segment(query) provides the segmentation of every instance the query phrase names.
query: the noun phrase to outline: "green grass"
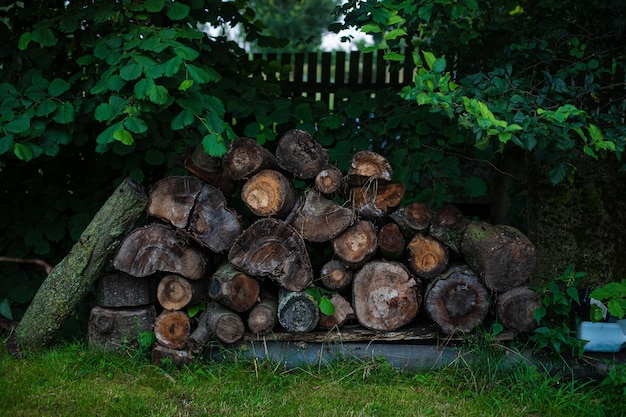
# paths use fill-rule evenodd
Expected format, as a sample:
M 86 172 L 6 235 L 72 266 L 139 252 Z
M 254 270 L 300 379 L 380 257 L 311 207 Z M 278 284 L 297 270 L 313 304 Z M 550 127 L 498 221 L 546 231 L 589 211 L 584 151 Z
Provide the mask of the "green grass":
M 0 416 L 246 416 L 347 416 L 444 416 L 448 417 L 525 416 L 619 416 L 621 397 L 608 393 L 595 382 L 565 380 L 528 365 L 502 366 L 497 363 L 468 365 L 459 361 L 441 370 L 416 373 L 402 372 L 382 360 L 374 361 L 341 360 L 319 368 L 314 367 L 286 369 L 279 364 L 251 359 L 236 359 L 226 362 L 201 362 L 179 369 L 151 365 L 145 356 L 134 352 L 120 355 L 91 351 L 84 343 L 76 342 L 62 345 L 22 359 L 11 358 L 3 348 L 0 357 Z

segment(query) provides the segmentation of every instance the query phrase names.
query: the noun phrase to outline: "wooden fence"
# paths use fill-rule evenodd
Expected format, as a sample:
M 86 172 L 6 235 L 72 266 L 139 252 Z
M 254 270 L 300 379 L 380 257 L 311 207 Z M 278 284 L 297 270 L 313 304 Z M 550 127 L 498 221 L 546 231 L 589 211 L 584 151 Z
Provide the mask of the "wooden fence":
M 325 102 L 333 109 L 336 92 L 343 87 L 353 91 L 370 91 L 373 95 L 378 90 L 388 88 L 398 89 L 412 82 L 413 61 L 410 52 L 405 58 L 405 63 L 385 61 L 383 51 L 365 52 L 356 51 L 348 52 L 336 51 L 338 52 L 319 52 L 250 54 L 248 59 L 255 60 L 263 58 L 276 63 L 276 74 L 264 74 L 274 77 L 288 84 L 288 90 L 292 96 L 297 95 L 309 97 L 314 94 L 316 100 Z M 281 67 L 288 71 L 280 72 Z

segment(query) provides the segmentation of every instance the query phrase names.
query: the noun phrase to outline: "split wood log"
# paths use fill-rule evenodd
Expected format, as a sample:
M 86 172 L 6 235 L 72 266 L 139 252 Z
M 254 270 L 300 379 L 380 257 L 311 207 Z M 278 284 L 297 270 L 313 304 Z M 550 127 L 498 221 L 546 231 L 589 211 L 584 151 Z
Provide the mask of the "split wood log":
M 536 248 L 524 234 L 514 227 L 503 225 L 495 225 L 480 221 L 471 221 L 465 229 L 461 246 L 461 252 L 469 267 L 476 271 L 487 288 L 495 292 L 502 292 L 520 286 L 524 286 L 528 284 L 537 267 L 538 257 Z
M 307 287 L 313 280 L 313 270 L 305 244 L 300 234 L 290 225 L 280 220 L 273 218 L 265 218 L 256 221 L 240 235 L 229 252 L 228 259 L 234 267 L 254 277 L 269 277 L 286 289 L 293 291 L 300 291 Z
M 291 332 L 302 333 L 313 330 L 318 324 L 320 313 L 318 304 L 312 296 L 303 291 L 291 291 L 280 288 L 278 295 L 278 320 L 282 327 Z
M 26 311 L 15 333 L 16 343 L 10 345 L 16 348 L 12 354 L 17 355 L 23 350 L 38 350 L 52 342 L 67 317 L 74 311 L 100 275 L 102 268 L 109 260 L 123 237 L 145 211 L 147 200 L 147 196 L 142 186 L 127 177 L 116 189 L 96 214 L 66 257 L 57 264 L 43 282 Z
M 451 334 L 456 331 L 469 332 L 483 321 L 489 310 L 489 293 L 472 270 L 463 265 L 452 267 L 431 282 L 426 292 L 425 299 L 425 308 L 429 316 L 441 329 L 446 334 Z
M 210 302 L 199 318 L 197 327 L 190 336 L 188 344 L 191 352 L 198 353 L 202 351 L 207 345 L 213 339 L 225 344 L 232 344 L 242 339 L 245 332 L 245 326 L 240 316 L 226 307 L 216 302 Z
M 151 351 L 151 363 L 154 365 L 161 365 L 165 363 L 171 364 L 180 369 L 184 366 L 192 364 L 193 358 L 191 354 L 187 349 L 174 349 L 163 346 L 157 343 L 156 342 Z
M 426 280 L 430 280 L 444 272 L 448 264 L 448 248 L 436 239 L 430 236 L 424 236 L 418 233 L 411 240 L 407 246 L 408 260 L 408 264 L 412 271 L 419 277 Z
M 421 282 L 412 275 L 406 266 L 398 262 L 390 261 L 371 261 L 363 266 L 355 275 L 353 281 L 353 298 L 352 303 L 357 319 L 362 326 L 372 330 L 393 331 L 411 322 L 417 315 L 422 301 L 421 290 Z
M 100 306 L 96 306 L 91 309 L 88 326 L 88 342 L 90 347 L 101 349 L 108 351 L 122 351 L 129 348 L 135 348 L 139 346 L 138 340 L 140 333 L 152 331 L 154 326 L 157 315 L 154 305 L 144 307 L 123 309 L 117 308 L 107 308 Z
M 275 170 L 266 169 L 259 172 L 246 181 L 242 189 L 241 198 L 246 205 L 255 215 L 263 217 L 275 216 L 280 217 L 284 217 L 288 215 L 294 206 L 296 199 L 295 188 L 292 182 L 283 174 Z
M 384 217 L 399 206 L 404 196 L 405 190 L 405 185 L 401 183 L 379 184 L 376 180 L 366 184 L 365 186 L 352 188 L 352 197 L 354 209 L 361 218 L 370 218 L 374 219 Z
M 542 306 L 542 298 L 540 294 L 527 287 L 517 287 L 501 293 L 497 297 L 497 311 L 499 320 L 505 328 L 518 333 L 525 333 L 530 332 L 535 329 L 538 325 L 534 315 L 536 310 Z
M 420 202 L 411 202 L 401 207 L 390 215 L 390 216 L 397 224 L 405 236 L 412 238 L 417 233 L 427 234 L 433 215 L 431 208 L 427 204 Z
M 350 319 L 355 317 L 355 313 L 350 303 L 342 296 L 338 294 L 333 294 L 330 300 L 334 307 L 334 313 L 329 316 L 324 314 L 320 314 L 318 325 L 319 328 L 326 329 L 331 329 L 340 327 Z
M 324 287 L 333 290 L 340 290 L 346 288 L 351 284 L 353 277 L 353 272 L 346 263 L 335 259 L 327 262 L 323 265 L 320 271 L 320 279 Z
M 237 188 L 236 182 L 226 174 L 222 168 L 222 158 L 218 157 L 214 157 L 205 152 L 204 148 L 201 144 L 196 146 L 190 154 L 184 157 L 183 162 L 183 167 L 189 172 L 200 178 L 205 182 L 218 188 L 225 194 L 233 194 Z
M 264 169 L 272 169 L 276 168 L 276 162 L 274 154 L 269 150 L 259 144 L 256 140 L 246 137 L 241 137 L 230 144 L 228 150 L 222 157 L 222 166 L 225 174 L 235 181 L 247 180 L 260 171 Z
M 277 164 L 283 169 L 291 173 L 298 179 L 311 179 L 316 177 L 323 169 L 327 168 L 329 159 L 329 153 L 319 142 L 315 141 L 310 133 L 299 129 L 293 129 L 286 132 L 280 139 L 275 152 Z
M 119 273 L 113 273 L 102 276 L 96 281 L 96 304 L 102 307 L 137 307 L 151 304 L 156 301 L 156 281 L 151 277 L 134 277 L 121 272 Z
M 406 243 L 403 235 L 400 229 L 396 223 L 391 222 L 382 226 L 379 230 L 377 236 L 378 248 L 383 258 L 394 260 L 401 258 L 404 253 Z
M 376 251 L 378 246 L 376 229 L 373 223 L 367 220 L 359 220 L 332 240 L 332 244 L 334 252 L 339 258 L 351 266 L 356 267 L 361 265 L 369 260 Z
M 349 186 L 362 186 L 376 179 L 379 184 L 391 182 L 393 178 L 393 170 L 388 160 L 383 156 L 375 152 L 367 150 L 363 150 L 354 154 L 352 158 L 350 167 L 347 174 Z
M 429 231 L 429 235 L 435 238 L 446 245 L 452 250 L 457 253 L 461 253 L 461 244 L 465 230 L 469 222 L 458 207 L 450 204 L 444 204 L 434 214 L 431 220 Z
M 232 310 L 236 312 L 244 312 L 249 310 L 258 302 L 260 290 L 259 282 L 254 278 L 236 269 L 229 263 L 225 261 L 209 279 L 209 287 L 208 294 L 211 299 L 220 303 Z
M 206 300 L 207 282 L 205 279 L 195 280 L 189 280 L 180 275 L 172 274 L 167 274 L 159 282 L 157 289 L 157 298 L 160 305 L 167 310 L 182 310 L 201 303 Z
M 249 312 L 247 320 L 248 327 L 251 332 L 257 335 L 266 335 L 273 331 L 278 322 L 277 317 L 278 306 L 276 297 L 263 293 L 261 297 L 261 301 L 254 306 Z
M 136 277 L 143 277 L 148 276 L 158 271 L 178 274 L 192 280 L 197 280 L 204 276 L 207 265 L 207 259 L 198 251 L 181 238 L 172 227 L 163 224 L 153 223 L 134 230 L 125 237 L 113 259 L 113 268 Z
M 237 213 L 226 206 L 227 202 L 222 192 L 217 188 L 203 182 L 200 178 L 189 176 L 171 176 L 157 182 L 151 187 L 147 211 L 149 215 L 165 220 L 202 245 L 215 252 L 222 252 L 230 248 L 242 229 L 241 221 Z
M 175 310 L 163 310 L 157 317 L 154 326 L 154 331 L 157 342 L 163 346 L 173 349 L 182 349 L 186 347 L 190 334 L 191 324 L 190 319 L 186 312 Z
M 351 209 L 340 205 L 334 201 L 323 196 L 318 192 L 314 190 L 308 190 L 303 204 L 296 213 L 292 223 L 293 227 L 309 242 L 325 242 L 334 238 L 346 229 L 353 222 L 353 214 Z
M 329 167 L 319 172 L 315 178 L 315 188 L 321 193 L 326 195 L 331 194 L 338 192 L 341 188 L 343 183 L 343 175 L 340 169 L 336 167 Z

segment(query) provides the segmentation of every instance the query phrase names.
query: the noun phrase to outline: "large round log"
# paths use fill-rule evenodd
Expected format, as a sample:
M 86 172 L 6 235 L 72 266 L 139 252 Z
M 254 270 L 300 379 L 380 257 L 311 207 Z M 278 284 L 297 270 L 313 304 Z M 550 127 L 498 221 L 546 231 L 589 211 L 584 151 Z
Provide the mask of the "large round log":
M 310 133 L 299 129 L 294 129 L 286 132 L 280 139 L 277 145 L 276 152 L 276 162 L 281 168 L 293 174 L 297 179 L 310 179 L 314 178 L 324 169 L 328 167 L 329 156 L 328 152 L 319 142 L 315 141 Z
M 222 264 L 214 274 L 209 278 L 209 289 L 208 293 L 210 298 L 222 304 L 236 312 L 244 312 L 252 308 L 257 302 L 259 298 L 260 288 L 258 281 L 254 278 L 234 268 L 230 263 L 227 262 Z
M 536 328 L 538 324 L 534 317 L 535 312 L 542 304 L 542 298 L 540 294 L 527 287 L 516 287 L 498 295 L 497 300 L 497 311 L 499 320 L 505 328 L 518 333 L 525 333 L 530 332 Z
M 290 291 L 280 288 L 278 298 L 278 319 L 280 324 L 288 331 L 301 333 L 313 330 L 318 324 L 320 314 L 318 304 L 312 296 L 303 291 Z
M 154 327 L 154 331 L 157 342 L 163 346 L 174 349 L 182 349 L 186 346 L 190 333 L 191 325 L 190 320 L 186 312 L 182 311 L 176 311 L 164 310 L 156 319 Z
M 353 222 L 353 211 L 348 207 L 342 206 L 332 200 L 326 198 L 315 190 L 307 190 L 304 203 L 296 213 L 292 223 L 293 227 L 303 236 L 305 240 L 312 242 L 325 242 L 331 240 L 346 229 Z
M 250 178 L 258 172 L 264 169 L 272 169 L 276 167 L 276 161 L 273 153 L 259 144 L 256 140 L 246 137 L 241 137 L 230 144 L 228 150 L 222 157 L 222 166 L 226 175 L 236 181 L 246 180 Z
M 91 309 L 88 326 L 88 339 L 90 347 L 97 348 L 109 351 L 122 351 L 129 348 L 135 348 L 139 346 L 138 338 L 141 333 L 152 331 L 156 320 L 156 311 L 153 305 L 134 308 L 107 308 L 100 306 L 96 306 Z
M 487 288 L 495 292 L 502 292 L 520 286 L 524 286 L 528 284 L 537 267 L 538 259 L 537 250 L 527 237 L 517 229 L 507 225 L 495 225 L 480 221 L 472 221 L 466 226 L 461 246 L 461 253 L 467 263 L 479 276 Z
M 464 266 L 456 266 L 450 268 L 431 283 L 426 291 L 425 300 L 425 308 L 429 316 L 441 329 L 446 334 L 451 334 L 456 331 L 469 332 L 483 321 L 489 310 L 489 293 L 472 270 Z
M 263 217 L 270 216 L 284 217 L 289 214 L 295 203 L 295 189 L 293 183 L 281 173 L 275 170 L 266 169 L 259 172 L 252 177 L 244 184 L 241 194 L 241 199 L 255 215 Z
M 159 282 L 157 289 L 157 297 L 160 305 L 167 310 L 182 310 L 188 307 L 199 304 L 206 299 L 206 291 L 207 285 L 206 280 L 189 280 L 177 274 L 167 274 Z
M 442 273 L 446 268 L 448 264 L 448 248 L 440 242 L 432 237 L 416 234 L 407 246 L 407 250 L 408 254 L 407 259 L 408 265 L 417 276 L 426 280 L 430 280 Z
M 362 326 L 374 330 L 393 331 L 411 322 L 417 315 L 422 301 L 421 290 L 421 285 L 403 264 L 391 261 L 373 261 L 366 263 L 353 277 L 353 297 L 352 306 L 359 322 Z
M 378 246 L 377 239 L 377 233 L 376 228 L 373 223 L 367 220 L 359 220 L 353 224 L 332 240 L 332 246 L 335 254 L 342 260 L 352 266 L 359 266 L 369 260 L 376 251 Z

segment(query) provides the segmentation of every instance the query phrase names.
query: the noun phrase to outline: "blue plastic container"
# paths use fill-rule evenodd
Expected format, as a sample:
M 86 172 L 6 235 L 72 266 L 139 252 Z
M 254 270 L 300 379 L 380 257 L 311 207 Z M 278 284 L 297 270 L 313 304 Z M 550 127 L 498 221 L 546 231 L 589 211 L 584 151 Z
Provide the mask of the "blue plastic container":
M 626 318 L 613 323 L 584 321 L 579 325 L 578 332 L 578 338 L 582 340 L 587 340 L 588 342 L 584 347 L 584 351 L 595 352 L 618 352 L 626 346 Z

